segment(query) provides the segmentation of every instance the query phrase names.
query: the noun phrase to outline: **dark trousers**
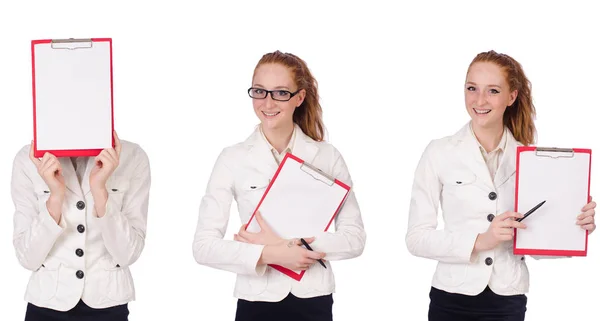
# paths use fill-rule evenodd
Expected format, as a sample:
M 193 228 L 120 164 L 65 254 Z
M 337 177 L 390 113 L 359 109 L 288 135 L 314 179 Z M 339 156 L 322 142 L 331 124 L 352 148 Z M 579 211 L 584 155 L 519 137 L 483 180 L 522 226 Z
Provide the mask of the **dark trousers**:
M 298 298 L 290 294 L 280 302 L 253 302 L 239 299 L 237 303 L 237 308 L 235 321 L 309 321 L 333 321 L 332 312 L 333 298 L 331 294 L 312 298 Z
M 432 287 L 430 292 L 429 321 L 449 321 L 453 320 L 460 321 L 524 321 L 525 318 L 527 299 L 525 295 L 521 295 L 503 296 L 496 294 L 488 287 L 481 293 L 475 296 L 471 296 L 459 294 L 449 293 Z
M 70 310 L 64 312 L 36 306 L 30 303 L 27 306 L 25 321 L 63 321 L 67 320 L 72 321 L 127 321 L 128 319 L 129 312 L 127 304 L 101 309 L 93 309 L 80 300 L 76 306 Z

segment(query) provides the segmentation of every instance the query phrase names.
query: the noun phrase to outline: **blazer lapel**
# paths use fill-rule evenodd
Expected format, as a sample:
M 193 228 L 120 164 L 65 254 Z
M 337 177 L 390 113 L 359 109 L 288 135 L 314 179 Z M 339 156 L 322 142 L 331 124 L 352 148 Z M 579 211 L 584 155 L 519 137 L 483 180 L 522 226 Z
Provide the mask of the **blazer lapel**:
M 508 130 L 507 135 L 506 147 L 505 149 L 496 174 L 494 181 L 496 186 L 500 186 L 506 182 L 516 171 L 516 147 L 521 144 L 516 141 L 513 135 Z
M 248 163 L 252 164 L 252 167 L 270 179 L 278 169 L 278 165 L 272 153 L 268 144 L 263 138 L 258 125 L 255 130 L 245 142 L 249 149 L 247 156 Z
M 471 132 L 469 123 L 462 128 L 455 136 L 460 142 L 460 157 L 468 168 L 477 176 L 479 180 L 492 190 L 495 190 L 495 188 L 490 175 L 489 170 L 482 155 L 476 139 Z
M 66 188 L 81 198 L 83 196 L 81 187 L 78 180 L 74 167 L 70 158 L 68 157 L 62 157 L 58 159 L 61 164 L 62 171 L 65 182 Z
M 298 125 L 294 125 L 296 126 L 296 134 L 294 143 L 292 151 L 292 154 L 298 157 L 308 163 L 312 163 L 318 152 L 318 148 L 313 139 L 308 136 L 304 133 L 302 131 Z

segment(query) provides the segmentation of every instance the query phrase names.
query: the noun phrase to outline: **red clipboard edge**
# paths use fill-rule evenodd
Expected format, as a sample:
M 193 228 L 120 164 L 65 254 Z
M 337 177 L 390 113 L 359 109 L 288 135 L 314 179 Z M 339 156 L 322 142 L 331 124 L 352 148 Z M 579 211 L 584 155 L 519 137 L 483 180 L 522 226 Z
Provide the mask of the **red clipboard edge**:
M 266 189 L 262 197 L 245 226 L 245 230 L 253 219 L 255 215 L 276 179 L 287 160 L 291 158 L 301 164 L 303 164 L 305 161 L 294 155 L 290 153 L 286 153 L 278 168 Z M 268 264 L 273 268 L 281 272 L 295 280 L 300 281 L 305 273 L 305 269 L 299 273 L 297 273 L 292 270 L 286 268 L 279 265 L 273 264 Z M 347 192 L 344 198 L 334 213 L 327 226 L 325 227 L 324 232 L 328 230 L 335 218 L 338 214 L 346 199 L 351 188 L 346 184 L 336 179 L 335 178 L 334 183 L 339 185 L 344 188 Z
M 513 255 L 535 255 L 558 256 L 587 256 L 589 231 L 586 231 L 585 240 L 585 249 L 582 251 L 558 250 L 532 249 L 516 248 L 517 236 L 517 228 L 514 229 L 513 246 Z M 522 152 L 535 151 L 537 147 L 535 146 L 517 146 L 516 163 L 515 195 L 514 211 L 518 212 L 518 197 L 519 177 L 520 155 Z M 573 148 L 573 153 L 586 153 L 590 156 L 588 175 L 588 194 L 587 198 L 589 203 L 591 199 L 590 193 L 591 181 L 592 149 L 583 148 Z
M 524 249 L 522 248 L 513 250 L 515 255 L 529 255 L 552 256 L 587 256 L 587 239 L 586 241 L 586 248 L 584 251 L 566 250 L 554 250 L 532 249 Z
M 281 266 L 279 265 L 272 264 L 268 265 L 275 269 L 288 276 L 297 281 L 301 281 L 306 271 L 307 270 L 303 270 L 299 273 L 294 272 L 294 271 Z
M 51 43 L 52 39 L 31 40 L 32 85 L 33 111 L 33 117 L 34 157 L 41 158 L 47 151 L 57 157 L 80 157 L 97 156 L 103 149 L 69 150 L 37 150 L 37 130 L 36 107 L 36 97 L 35 74 L 35 45 Z M 114 132 L 114 101 L 113 78 L 113 61 L 112 38 L 91 38 L 91 42 L 109 42 L 110 58 L 110 75 L 111 97 L 111 122 L 112 132 Z M 114 135 L 111 134 L 112 147 L 115 148 L 115 142 Z

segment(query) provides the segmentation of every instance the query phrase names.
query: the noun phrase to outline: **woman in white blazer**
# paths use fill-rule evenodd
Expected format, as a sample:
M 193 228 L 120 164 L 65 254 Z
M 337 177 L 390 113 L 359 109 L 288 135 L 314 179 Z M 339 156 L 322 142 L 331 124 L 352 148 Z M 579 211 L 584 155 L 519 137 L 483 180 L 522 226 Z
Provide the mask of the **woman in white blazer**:
M 533 145 L 535 133 L 534 119 L 535 109 L 532 100 L 530 83 L 519 63 L 507 55 L 490 51 L 478 54 L 468 68 L 465 85 L 465 105 L 472 120 L 454 135 L 431 141 L 425 149 L 415 173 L 406 239 L 408 250 L 415 256 L 437 260 L 438 264 L 432 283 L 430 295 L 429 320 L 524 320 L 529 286 L 528 272 L 524 256 L 512 255 L 512 241 L 514 228 L 526 228 L 526 220 L 518 223 L 515 218 L 523 217 L 521 213 L 514 213 L 515 159 L 517 145 Z M 596 204 L 590 200 L 590 204 L 582 204 L 582 213 L 572 213 L 580 227 L 591 232 L 595 229 L 594 210 Z M 437 229 L 438 206 L 441 206 L 444 223 L 444 229 Z
M 150 182 L 150 168 L 146 153 L 136 144 L 119 140 L 115 132 L 115 148 L 105 149 L 96 157 L 58 158 L 48 152 L 40 159 L 33 156 L 33 145 L 22 148 L 14 159 L 11 185 L 13 202 L 15 206 L 13 243 L 18 260 L 23 267 L 32 271 L 25 296 L 27 303 L 25 321 L 79 320 L 118 321 L 127 320 L 129 314 L 127 303 L 135 298 L 134 285 L 129 268 L 139 257 L 144 246 Z
M 223 149 L 216 161 L 204 196 L 201 201 L 198 223 L 193 244 L 193 254 L 199 264 L 236 273 L 237 277 L 234 294 L 238 299 L 236 320 L 307 320 L 318 321 L 332 320 L 332 294 L 335 288 L 334 277 L 330 261 L 349 259 L 362 255 L 366 238 L 359 207 L 352 189 L 335 221 L 335 233 L 326 232 L 306 236 L 314 252 L 305 249 L 298 240 L 284 240 L 273 233 L 257 213 L 257 218 L 261 225 L 261 233 L 244 232 L 244 225 L 233 240 L 223 240 L 227 228 L 232 200 L 235 199 L 242 224 L 248 222 L 283 157 L 288 151 L 344 182 L 351 184 L 351 178 L 342 155 L 330 144 L 323 141 L 323 126 L 316 82 L 304 61 L 292 54 L 277 51 L 263 56 L 255 68 L 251 87 L 248 91 L 253 103 L 254 110 L 261 123 L 245 141 Z M 301 281 L 297 281 L 266 265 L 275 264 L 296 270 L 306 270 Z M 317 259 L 325 259 L 326 269 L 315 263 Z

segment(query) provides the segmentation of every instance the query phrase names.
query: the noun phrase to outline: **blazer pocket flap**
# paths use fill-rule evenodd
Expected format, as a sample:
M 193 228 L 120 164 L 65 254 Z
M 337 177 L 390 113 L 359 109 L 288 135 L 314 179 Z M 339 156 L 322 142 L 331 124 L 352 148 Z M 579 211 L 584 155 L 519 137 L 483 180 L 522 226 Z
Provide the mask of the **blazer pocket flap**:
M 36 185 L 34 188 L 35 193 L 40 196 L 49 196 L 50 194 L 50 188 L 46 185 Z
M 259 178 L 255 178 L 253 179 L 249 179 L 244 182 L 242 187 L 243 189 L 248 191 L 259 190 L 263 190 L 267 188 L 270 182 L 270 179 Z
M 41 267 L 40 271 L 46 270 L 47 271 L 53 271 L 58 269 L 61 264 L 60 261 L 59 261 L 55 259 L 52 259 L 45 262 L 41 265 Z
M 107 190 L 109 194 L 120 194 L 126 192 L 129 188 L 129 181 L 123 180 L 114 180 L 114 181 L 107 183 Z
M 462 186 L 471 184 L 475 182 L 476 180 L 476 175 L 473 173 L 469 171 L 455 171 L 447 174 L 443 182 L 445 186 L 446 185 L 457 186 Z
M 100 261 L 100 267 L 105 270 L 108 271 L 115 271 L 121 269 L 121 266 L 112 259 L 112 258 L 104 256 Z

